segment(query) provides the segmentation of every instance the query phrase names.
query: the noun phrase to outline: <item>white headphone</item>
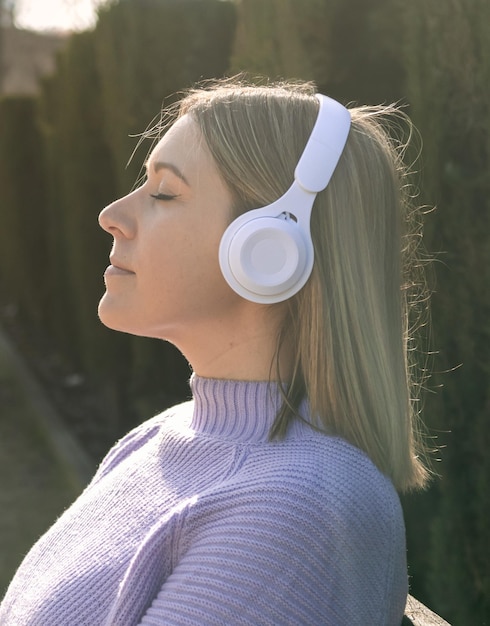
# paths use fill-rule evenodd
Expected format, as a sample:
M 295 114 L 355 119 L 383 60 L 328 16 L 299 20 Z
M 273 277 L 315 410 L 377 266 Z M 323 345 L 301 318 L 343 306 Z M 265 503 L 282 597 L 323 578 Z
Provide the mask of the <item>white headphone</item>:
M 243 298 L 258 303 L 276 303 L 288 299 L 302 288 L 311 274 L 314 258 L 314 254 L 310 231 L 310 217 L 316 194 L 327 187 L 344 149 L 349 132 L 351 120 L 349 111 L 342 105 L 329 97 L 315 94 L 320 104 L 318 116 L 306 146 L 295 170 L 293 183 L 286 193 L 273 203 L 264 207 L 248 211 L 237 218 L 228 226 L 220 242 L 219 259 L 221 270 L 228 284 Z

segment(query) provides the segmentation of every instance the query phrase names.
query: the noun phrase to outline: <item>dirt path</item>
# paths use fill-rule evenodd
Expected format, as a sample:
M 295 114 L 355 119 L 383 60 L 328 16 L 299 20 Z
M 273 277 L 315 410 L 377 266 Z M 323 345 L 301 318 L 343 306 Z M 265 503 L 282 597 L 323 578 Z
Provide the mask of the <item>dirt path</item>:
M 71 437 L 62 426 L 54 411 L 19 358 L 8 339 L 0 328 L 0 599 L 23 556 L 34 542 L 81 491 L 91 472 L 90 464 Z

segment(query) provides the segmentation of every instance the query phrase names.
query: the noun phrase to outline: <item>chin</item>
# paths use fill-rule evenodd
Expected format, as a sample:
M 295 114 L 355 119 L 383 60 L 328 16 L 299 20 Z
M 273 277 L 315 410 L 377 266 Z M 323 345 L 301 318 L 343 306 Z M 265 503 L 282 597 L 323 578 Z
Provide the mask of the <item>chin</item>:
M 137 336 L 148 337 L 155 337 L 156 335 L 149 333 L 147 328 L 141 324 L 141 320 L 135 320 L 130 313 L 128 315 L 128 309 L 116 304 L 106 292 L 99 303 L 98 310 L 98 316 L 103 325 L 112 330 Z
M 115 306 L 107 292 L 106 292 L 99 302 L 98 309 L 98 316 L 101 322 L 109 329 L 124 332 L 131 332 L 127 327 L 127 322 L 126 317 L 120 309 L 120 307 Z

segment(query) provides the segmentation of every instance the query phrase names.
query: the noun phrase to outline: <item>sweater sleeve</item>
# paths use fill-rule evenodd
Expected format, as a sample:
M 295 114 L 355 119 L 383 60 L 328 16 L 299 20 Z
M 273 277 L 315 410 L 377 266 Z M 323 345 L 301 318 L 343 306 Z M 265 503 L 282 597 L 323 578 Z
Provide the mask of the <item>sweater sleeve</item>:
M 314 485 L 293 479 L 269 483 L 262 488 L 253 483 L 233 492 L 233 498 L 223 492 L 221 503 L 214 497 L 205 497 L 190 504 L 181 519 L 180 545 L 172 547 L 175 565 L 139 623 L 143 626 L 152 626 L 317 625 L 352 626 L 370 624 L 393 626 L 401 623 L 407 592 L 404 527 L 398 498 L 389 481 L 379 474 L 375 486 L 363 480 L 346 483 L 336 479 L 333 485 Z

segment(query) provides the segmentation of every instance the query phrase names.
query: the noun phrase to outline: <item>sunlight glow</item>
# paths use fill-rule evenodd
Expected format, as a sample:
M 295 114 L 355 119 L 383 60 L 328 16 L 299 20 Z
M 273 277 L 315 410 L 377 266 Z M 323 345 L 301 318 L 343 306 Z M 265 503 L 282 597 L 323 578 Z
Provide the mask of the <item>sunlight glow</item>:
M 96 10 L 98 6 L 108 0 L 16 0 L 15 21 L 17 28 L 48 31 L 65 31 L 82 30 L 93 27 L 96 21 Z

